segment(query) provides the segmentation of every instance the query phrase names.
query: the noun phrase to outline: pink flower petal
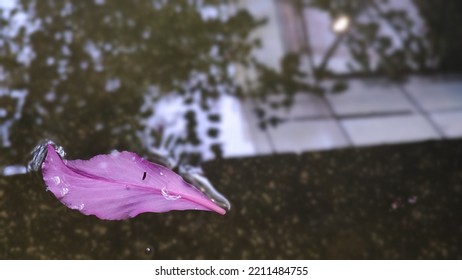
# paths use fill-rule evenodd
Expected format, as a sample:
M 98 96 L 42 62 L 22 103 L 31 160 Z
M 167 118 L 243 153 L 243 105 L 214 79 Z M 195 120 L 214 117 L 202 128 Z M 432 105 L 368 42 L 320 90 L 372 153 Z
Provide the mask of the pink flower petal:
M 87 215 L 94 215 L 101 219 L 116 220 L 131 218 L 141 213 L 150 212 L 166 212 L 172 210 L 199 210 L 214 211 L 220 214 L 225 214 L 225 210 L 214 203 L 206 196 L 188 183 L 173 171 L 163 166 L 145 160 L 136 154 L 129 152 L 119 152 L 107 155 L 99 155 L 87 160 L 63 160 L 57 153 L 53 145 L 48 144 L 46 157 L 42 165 L 43 178 L 49 190 L 64 204 L 69 208 L 78 210 Z

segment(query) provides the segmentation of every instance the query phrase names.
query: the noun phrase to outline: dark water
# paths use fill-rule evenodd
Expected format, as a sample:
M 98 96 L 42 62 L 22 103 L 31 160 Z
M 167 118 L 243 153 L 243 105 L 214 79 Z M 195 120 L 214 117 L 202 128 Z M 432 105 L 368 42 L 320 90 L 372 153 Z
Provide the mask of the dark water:
M 398 146 L 333 151 L 300 155 L 278 155 L 243 159 L 223 160 L 216 127 L 222 118 L 210 105 L 221 96 L 252 97 L 259 106 L 270 94 L 281 94 L 281 102 L 269 104 L 272 109 L 290 107 L 295 93 L 301 91 L 316 94 L 346 90 L 349 76 L 379 76 L 403 83 L 408 74 L 452 73 L 461 71 L 460 40 L 453 40 L 460 32 L 460 2 L 444 1 L 445 5 L 429 1 L 415 1 L 429 33 L 421 37 L 407 25 L 407 12 L 388 12 L 366 24 L 357 21 L 349 32 L 338 36 L 338 43 L 347 45 L 352 54 L 352 63 L 358 67 L 339 76 L 323 64 L 313 66 L 305 73 L 299 69 L 299 57 L 310 56 L 309 45 L 282 59 L 280 72 L 274 71 L 255 61 L 251 51 L 261 44 L 247 35 L 265 22 L 244 11 L 229 14 L 223 5 L 233 1 L 57 1 L 21 0 L 15 8 L 3 9 L 3 18 L 0 22 L 0 124 L 8 129 L 8 138 L 0 146 L 0 167 L 14 164 L 25 165 L 33 147 L 43 139 L 52 139 L 66 148 L 69 158 L 86 158 L 115 149 L 134 151 L 148 158 L 150 154 L 146 139 L 168 151 L 178 160 L 195 164 L 200 162 L 200 154 L 186 150 L 185 146 L 200 147 L 204 141 L 197 131 L 199 113 L 206 117 L 207 136 L 212 140 L 209 148 L 218 159 L 204 164 L 207 176 L 231 201 L 234 209 L 225 216 L 195 211 L 147 214 L 125 221 L 103 221 L 66 208 L 47 192 L 39 174 L 0 176 L 0 259 L 174 259 L 371 258 L 461 258 L 461 142 L 447 141 Z M 178 135 L 166 134 L 166 123 L 150 127 L 143 122 L 153 114 L 153 107 L 161 98 L 173 94 L 180 96 L 186 108 L 184 132 Z M 353 20 L 371 7 L 356 1 L 312 1 L 333 16 L 341 9 L 348 12 Z M 400 32 L 403 45 L 390 49 L 390 38 L 378 36 L 376 32 L 378 22 L 384 22 Z M 243 87 L 236 82 L 234 68 L 255 69 L 258 87 Z M 271 113 L 256 106 L 256 113 L 262 128 L 278 123 Z M 366 53 L 371 51 L 377 54 L 378 64 L 372 67 Z M 215 12 L 216 16 L 204 16 L 204 7 Z M 332 88 L 324 83 L 341 80 Z
M 46 192 L 40 179 L 33 176 L 0 177 L 3 188 L 0 193 L 1 258 L 63 259 L 291 259 L 462 259 L 461 221 L 462 205 L 462 140 L 429 142 L 385 147 L 340 150 L 293 155 L 282 155 L 209 162 L 203 166 L 211 181 L 225 193 L 233 204 L 233 209 L 224 216 L 210 212 L 182 211 L 159 214 L 147 213 L 125 221 L 102 221 L 93 216 L 85 216 L 60 204 L 50 193 Z

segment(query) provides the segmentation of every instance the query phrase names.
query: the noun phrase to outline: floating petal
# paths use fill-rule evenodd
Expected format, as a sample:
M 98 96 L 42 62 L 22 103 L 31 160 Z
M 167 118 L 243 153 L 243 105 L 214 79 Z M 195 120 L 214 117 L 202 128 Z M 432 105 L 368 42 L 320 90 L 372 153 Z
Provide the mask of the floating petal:
M 87 160 L 63 160 L 52 143 L 46 143 L 46 156 L 42 165 L 42 172 L 43 178 L 49 190 L 64 204 L 69 208 L 78 210 L 87 215 L 94 215 L 101 219 L 116 220 L 131 218 L 141 213 L 150 212 L 166 212 L 172 210 L 199 210 L 214 211 L 220 214 L 225 214 L 226 210 L 214 203 L 214 199 L 207 196 L 170 169 L 161 165 L 150 162 L 131 152 L 116 152 L 106 155 L 99 155 Z

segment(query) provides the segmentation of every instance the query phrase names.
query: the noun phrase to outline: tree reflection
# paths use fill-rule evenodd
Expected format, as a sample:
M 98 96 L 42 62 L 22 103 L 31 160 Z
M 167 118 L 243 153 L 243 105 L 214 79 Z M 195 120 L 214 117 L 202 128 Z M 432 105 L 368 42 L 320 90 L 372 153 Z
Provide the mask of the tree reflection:
M 243 10 L 229 16 L 222 12 L 222 1 L 174 1 L 152 0 L 119 1 L 37 0 L 28 1 L 24 0 L 8 14 L 7 19 L 2 21 L 2 35 L 0 59 L 1 70 L 4 74 L 1 83 L 10 90 L 26 90 L 28 94 L 21 118 L 13 127 L 10 139 L 15 144 L 6 151 L 12 157 L 21 160 L 18 155 L 24 155 L 42 138 L 51 138 L 67 148 L 68 152 L 88 155 L 95 154 L 113 148 L 141 150 L 141 144 L 138 132 L 143 128 L 142 119 L 152 113 L 152 108 L 142 107 L 147 95 L 155 101 L 163 95 L 173 93 L 182 95 L 186 103 L 196 103 L 207 112 L 207 104 L 221 95 L 237 92 L 235 82 L 228 70 L 230 65 L 251 63 L 250 52 L 259 42 L 247 39 L 249 32 L 262 23 Z M 186 137 L 175 139 L 176 145 L 187 142 L 198 145 L 194 127 L 194 111 L 188 111 L 186 117 L 189 129 Z M 204 7 L 215 12 L 211 17 L 202 15 Z M 25 21 L 16 32 L 14 26 L 25 17 Z M 159 136 L 158 131 L 153 131 L 154 136 Z M 212 128 L 210 135 L 216 134 Z M 212 115 L 211 120 L 218 119 Z
M 43 138 L 51 138 L 68 149 L 72 156 L 84 157 L 114 149 L 146 150 L 150 145 L 162 146 L 172 153 L 182 146 L 198 147 L 204 143 L 198 133 L 199 122 L 205 122 L 207 138 L 217 139 L 219 134 L 220 113 L 213 109 L 213 101 L 226 94 L 254 98 L 256 113 L 262 129 L 279 123 L 274 110 L 292 107 L 296 93 L 318 94 L 342 92 L 348 87 L 343 78 L 353 76 L 387 76 L 401 81 L 410 73 L 428 73 L 441 69 L 458 70 L 459 55 L 454 60 L 458 42 L 448 44 L 441 31 L 447 27 L 441 19 L 432 14 L 433 8 L 444 12 L 443 6 L 415 0 L 417 8 L 427 21 L 429 38 L 417 32 L 406 12 L 390 8 L 387 1 L 375 0 L 281 0 L 277 2 L 292 5 L 297 16 L 304 20 L 303 9 L 317 9 L 329 14 L 331 20 L 346 15 L 350 21 L 347 30 L 340 32 L 319 63 L 315 63 L 307 31 L 297 54 L 289 54 L 282 59 L 280 71 L 267 67 L 252 56 L 252 50 L 260 45 L 259 39 L 250 39 L 249 34 L 265 22 L 242 10 L 230 15 L 225 8 L 229 1 L 209 0 L 135 0 L 131 1 L 19 0 L 18 5 L 10 11 L 4 10 L 0 23 L 0 81 L 2 109 L 0 113 L 0 122 L 11 121 L 12 108 L 18 104 L 17 92 L 27 93 L 20 118 L 11 126 L 10 147 L 0 149 L 5 161 L 17 163 Z M 147 121 L 158 101 L 165 95 L 178 95 L 186 108 L 181 117 L 186 124 L 183 135 L 169 135 L 167 131 L 168 123 L 151 124 Z M 329 61 L 340 44 L 347 48 L 351 57 L 349 74 L 340 77 L 329 68 Z M 232 69 L 236 66 L 254 71 L 256 79 L 249 79 L 243 88 L 237 84 Z M 389 28 L 400 41 L 395 47 L 392 36 L 379 32 L 382 26 Z M 200 154 L 180 153 L 175 156 L 193 161 L 200 159 Z M 221 154 L 220 144 L 215 139 L 209 147 L 217 157 Z M 304 71 L 300 70 L 300 56 L 307 58 L 309 68 Z M 147 146 L 146 138 L 153 139 Z

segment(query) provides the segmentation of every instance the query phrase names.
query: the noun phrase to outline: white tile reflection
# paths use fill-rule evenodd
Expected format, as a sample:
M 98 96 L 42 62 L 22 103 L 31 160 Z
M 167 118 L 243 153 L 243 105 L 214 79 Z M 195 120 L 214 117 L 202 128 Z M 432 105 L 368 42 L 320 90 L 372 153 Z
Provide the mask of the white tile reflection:
M 457 111 L 443 112 L 431 113 L 431 117 L 434 121 L 441 129 L 446 137 L 451 138 L 462 138 L 462 110 Z
M 416 115 L 407 115 L 403 116 L 395 116 L 373 117 L 354 119 L 347 119 L 341 121 L 353 141 L 354 145 L 367 145 L 393 143 L 416 141 L 439 138 L 438 134 L 428 122 L 422 116 Z
M 336 95 L 329 95 L 324 99 L 317 96 L 303 95 L 296 96 L 293 109 L 279 111 L 275 114 L 285 122 L 274 128 L 270 128 L 267 134 L 256 127 L 257 119 L 252 112 L 252 106 L 243 106 L 245 112 L 243 120 L 249 124 L 251 140 L 257 154 L 296 152 L 316 150 L 341 148 L 349 146 L 363 146 L 434 140 L 449 138 L 462 138 L 462 80 L 422 77 L 412 77 L 409 85 L 394 84 L 389 81 L 349 80 L 350 87 L 346 92 Z
M 291 121 L 292 122 L 283 123 L 274 128 L 269 129 L 269 133 L 274 144 L 275 149 L 277 153 L 292 152 L 300 153 L 307 150 L 316 150 L 329 149 L 347 146 L 348 143 L 337 122 L 331 119 L 327 119 L 323 120 Z
M 413 77 L 406 86 L 407 89 L 413 97 L 420 105 L 425 110 L 428 112 L 456 109 L 462 109 L 462 82 L 461 77 Z
M 327 97 L 337 115 L 341 116 L 366 114 L 389 113 L 397 112 L 401 113 L 406 112 L 412 112 L 414 109 L 412 105 L 403 95 L 398 86 L 386 81 L 372 81 L 350 80 L 348 82 L 349 88 L 347 92 L 333 95 L 328 95 Z

